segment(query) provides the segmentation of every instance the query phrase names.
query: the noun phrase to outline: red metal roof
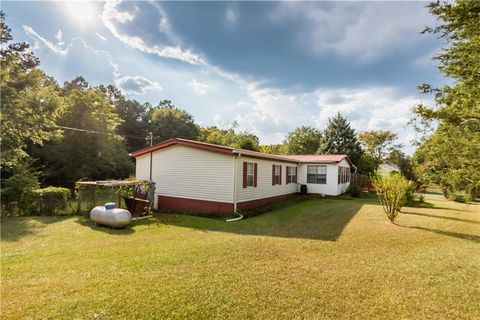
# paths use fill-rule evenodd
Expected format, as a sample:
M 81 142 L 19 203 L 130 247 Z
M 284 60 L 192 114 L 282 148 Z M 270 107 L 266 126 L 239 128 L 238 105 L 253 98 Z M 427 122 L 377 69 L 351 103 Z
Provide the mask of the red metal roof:
M 345 159 L 351 164 L 350 159 L 345 155 L 328 154 L 318 155 L 275 155 L 240 149 L 202 142 L 178 138 L 173 138 L 151 146 L 135 151 L 130 154 L 133 157 L 138 157 L 142 155 L 174 145 L 182 145 L 211 151 L 226 154 L 238 154 L 257 158 L 298 163 L 337 163 Z
M 318 155 L 285 155 L 284 157 L 301 162 L 339 162 L 346 158 L 347 157 L 346 155 L 332 154 L 320 154 Z
M 178 145 L 176 144 L 188 146 L 196 148 L 204 149 L 221 153 L 232 154 L 234 149 L 229 147 L 218 145 L 201 142 L 190 140 L 178 138 L 172 138 L 167 140 L 149 147 L 146 147 L 139 150 L 135 151 L 130 154 L 133 157 L 137 157 L 154 151 L 168 147 L 172 145 Z

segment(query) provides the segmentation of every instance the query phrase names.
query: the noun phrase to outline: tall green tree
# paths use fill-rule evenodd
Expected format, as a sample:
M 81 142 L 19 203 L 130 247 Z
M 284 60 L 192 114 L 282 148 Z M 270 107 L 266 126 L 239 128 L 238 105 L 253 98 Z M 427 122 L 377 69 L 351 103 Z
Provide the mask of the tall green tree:
M 104 92 L 98 88 L 81 86 L 71 86 L 72 82 L 67 82 L 64 87 L 66 109 L 57 122 L 59 126 L 79 129 L 81 130 L 64 129 L 62 137 L 54 141 L 46 143 L 44 147 L 37 150 L 37 154 L 47 165 L 45 174 L 47 183 L 72 187 L 75 182 L 84 178 L 97 180 L 127 178 L 133 171 L 133 163 L 129 158 L 122 138 L 116 134 L 116 129 L 122 121 L 115 111 L 115 107 Z
M 114 103 L 116 112 L 123 121 L 117 128 L 117 133 L 123 137 L 124 137 L 127 151 L 131 152 L 147 146 L 148 142 L 146 138 L 148 134 L 148 123 L 147 112 L 151 107 L 149 103 L 142 104 L 135 100 L 126 99 L 119 89 L 112 85 L 105 86 L 107 87 L 100 86 L 99 88 L 107 94 L 112 102 Z
M 388 156 L 385 160 L 389 163 L 392 163 L 397 165 L 400 170 L 401 173 L 408 179 L 412 181 L 416 181 L 417 179 L 415 175 L 413 165 L 413 161 L 411 157 L 406 155 L 406 154 L 397 149 L 395 149 L 390 152 Z
M 387 130 L 369 130 L 371 131 L 366 131 L 359 134 L 359 139 L 362 146 L 366 154 L 370 155 L 374 160 L 377 167 L 380 163 L 386 159 L 390 152 L 398 149 L 402 146 L 395 143 L 398 137 L 397 134 Z
M 284 144 L 271 144 L 269 145 L 260 145 L 259 147 L 259 151 L 263 153 L 270 154 L 280 155 L 284 155 L 288 154 L 287 146 Z
M 22 162 L 28 157 L 26 150 L 28 143 L 41 144 L 59 134 L 55 129 L 55 120 L 61 112 L 63 107 L 63 102 L 59 94 L 59 89 L 54 81 L 38 69 L 39 61 L 31 52 L 27 43 L 10 43 L 12 37 L 10 28 L 6 25 L 4 12 L 0 12 L 0 39 L 1 43 L 0 56 L 1 130 L 0 146 L 2 151 L 1 162 L 2 171 L 8 170 L 14 172 L 17 167 L 23 166 Z
M 428 5 L 429 11 L 439 19 L 439 24 L 434 27 L 428 27 L 422 32 L 433 34 L 445 40 L 447 44 L 440 53 L 433 58 L 438 62 L 438 67 L 444 75 L 453 79 L 455 84 L 445 86 L 441 88 L 434 88 L 427 84 L 420 85 L 419 89 L 425 93 L 435 93 L 436 107 L 431 107 L 421 104 L 416 107 L 415 111 L 423 118 L 437 120 L 454 125 L 461 125 L 478 131 L 480 124 L 480 106 L 478 102 L 480 95 L 480 39 L 479 35 L 480 25 L 480 1 L 459 0 L 454 2 L 450 1 L 434 1 Z
M 148 128 L 153 134 L 153 142 L 156 143 L 172 138 L 182 138 L 194 140 L 196 139 L 199 133 L 199 129 L 195 123 L 192 115 L 185 111 L 174 106 L 170 100 L 161 100 L 158 105 L 148 110 L 147 116 Z
M 215 126 L 204 127 L 200 127 L 199 130 L 198 140 L 204 142 L 221 145 L 248 150 L 256 151 L 260 151 L 259 141 L 258 137 L 255 135 L 246 131 L 237 133 L 235 130 L 236 126 L 236 123 L 234 123 L 231 128 L 225 129 L 221 129 Z
M 286 145 L 287 153 L 290 154 L 314 154 L 318 151 L 321 137 L 321 132 L 314 128 L 306 126 L 302 126 L 297 128 L 293 131 L 289 132 L 285 140 L 284 144 Z
M 473 197 L 479 193 L 480 189 L 480 164 L 479 166 L 480 153 L 478 143 L 480 137 L 476 132 L 459 127 L 457 128 L 441 124 L 435 132 L 422 143 L 416 151 L 414 156 L 415 172 L 419 179 L 424 183 L 430 183 L 437 184 L 443 187 L 447 195 L 452 195 L 458 192 L 466 192 L 468 196 Z
M 360 158 L 363 152 L 355 130 L 350 125 L 346 118 L 339 113 L 333 117 L 329 118 L 327 127 L 322 133 L 319 146 L 318 153 L 347 154 L 354 164 L 358 164 Z
M 437 128 L 431 136 L 425 137 L 415 155 L 415 160 L 419 174 L 424 180 L 442 185 L 447 192 L 467 192 L 472 198 L 480 192 L 480 142 L 480 39 L 479 35 L 480 25 L 480 2 L 474 1 L 459 0 L 455 2 L 449 1 L 435 1 L 428 5 L 430 12 L 437 17 L 439 23 L 434 27 L 425 28 L 424 32 L 433 34 L 444 40 L 446 44 L 440 53 L 434 58 L 438 63 L 438 67 L 444 75 L 453 79 L 453 84 L 438 88 L 425 84 L 418 86 L 422 93 L 434 94 L 436 107 L 421 104 L 413 108 L 422 123 L 432 121 L 438 124 Z
M 356 164 L 357 168 L 357 173 L 362 175 L 369 176 L 374 173 L 377 169 L 378 166 L 376 161 L 369 154 L 363 153 L 360 158 L 358 162 L 358 164 Z

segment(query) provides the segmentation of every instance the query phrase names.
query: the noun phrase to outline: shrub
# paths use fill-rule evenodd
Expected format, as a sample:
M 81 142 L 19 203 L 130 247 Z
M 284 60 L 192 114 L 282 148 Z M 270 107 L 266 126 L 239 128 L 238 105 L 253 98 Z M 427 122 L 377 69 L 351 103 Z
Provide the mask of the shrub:
M 372 176 L 372 183 L 375 188 L 380 201 L 385 212 L 390 222 L 394 223 L 402 207 L 406 201 L 406 196 L 411 184 L 402 174 L 392 174 L 390 175 L 383 175 Z
M 35 212 L 42 215 L 54 215 L 58 210 L 66 209 L 70 196 L 70 190 L 66 188 L 57 187 L 49 186 L 51 187 L 37 189 L 33 191 L 35 207 Z
M 447 199 L 451 200 L 456 202 L 465 203 L 471 200 L 468 195 L 460 193 L 461 192 L 447 192 Z
M 416 202 L 416 192 L 417 188 L 416 184 L 412 181 L 408 181 L 408 184 L 405 196 L 405 204 L 412 204 Z
M 28 164 L 21 167 L 19 171 L 6 179 L 3 187 L 1 188 L 0 192 L 2 207 L 2 214 L 13 215 L 26 215 L 31 213 L 33 190 L 39 187 L 38 176 L 37 172 L 29 168 Z

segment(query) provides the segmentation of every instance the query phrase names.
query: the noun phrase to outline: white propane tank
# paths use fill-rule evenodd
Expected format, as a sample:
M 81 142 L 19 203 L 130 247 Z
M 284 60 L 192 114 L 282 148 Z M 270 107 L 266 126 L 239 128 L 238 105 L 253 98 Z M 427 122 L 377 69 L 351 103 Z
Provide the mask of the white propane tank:
M 128 210 L 117 208 L 115 203 L 107 203 L 103 206 L 97 206 L 91 210 L 90 215 L 90 219 L 97 224 L 99 224 L 113 227 L 114 228 L 122 228 L 127 226 L 131 223 L 132 219 L 132 215 Z

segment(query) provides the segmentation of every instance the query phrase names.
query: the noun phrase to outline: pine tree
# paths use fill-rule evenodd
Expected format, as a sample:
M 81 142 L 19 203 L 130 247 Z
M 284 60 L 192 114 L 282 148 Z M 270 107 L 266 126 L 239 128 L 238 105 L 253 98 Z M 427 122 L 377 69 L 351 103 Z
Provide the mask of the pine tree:
M 337 115 L 332 118 L 330 118 L 326 129 L 324 130 L 320 139 L 320 146 L 317 153 L 342 154 L 346 154 L 354 164 L 357 164 L 363 152 L 355 130 L 351 128 L 350 123 L 338 112 Z

